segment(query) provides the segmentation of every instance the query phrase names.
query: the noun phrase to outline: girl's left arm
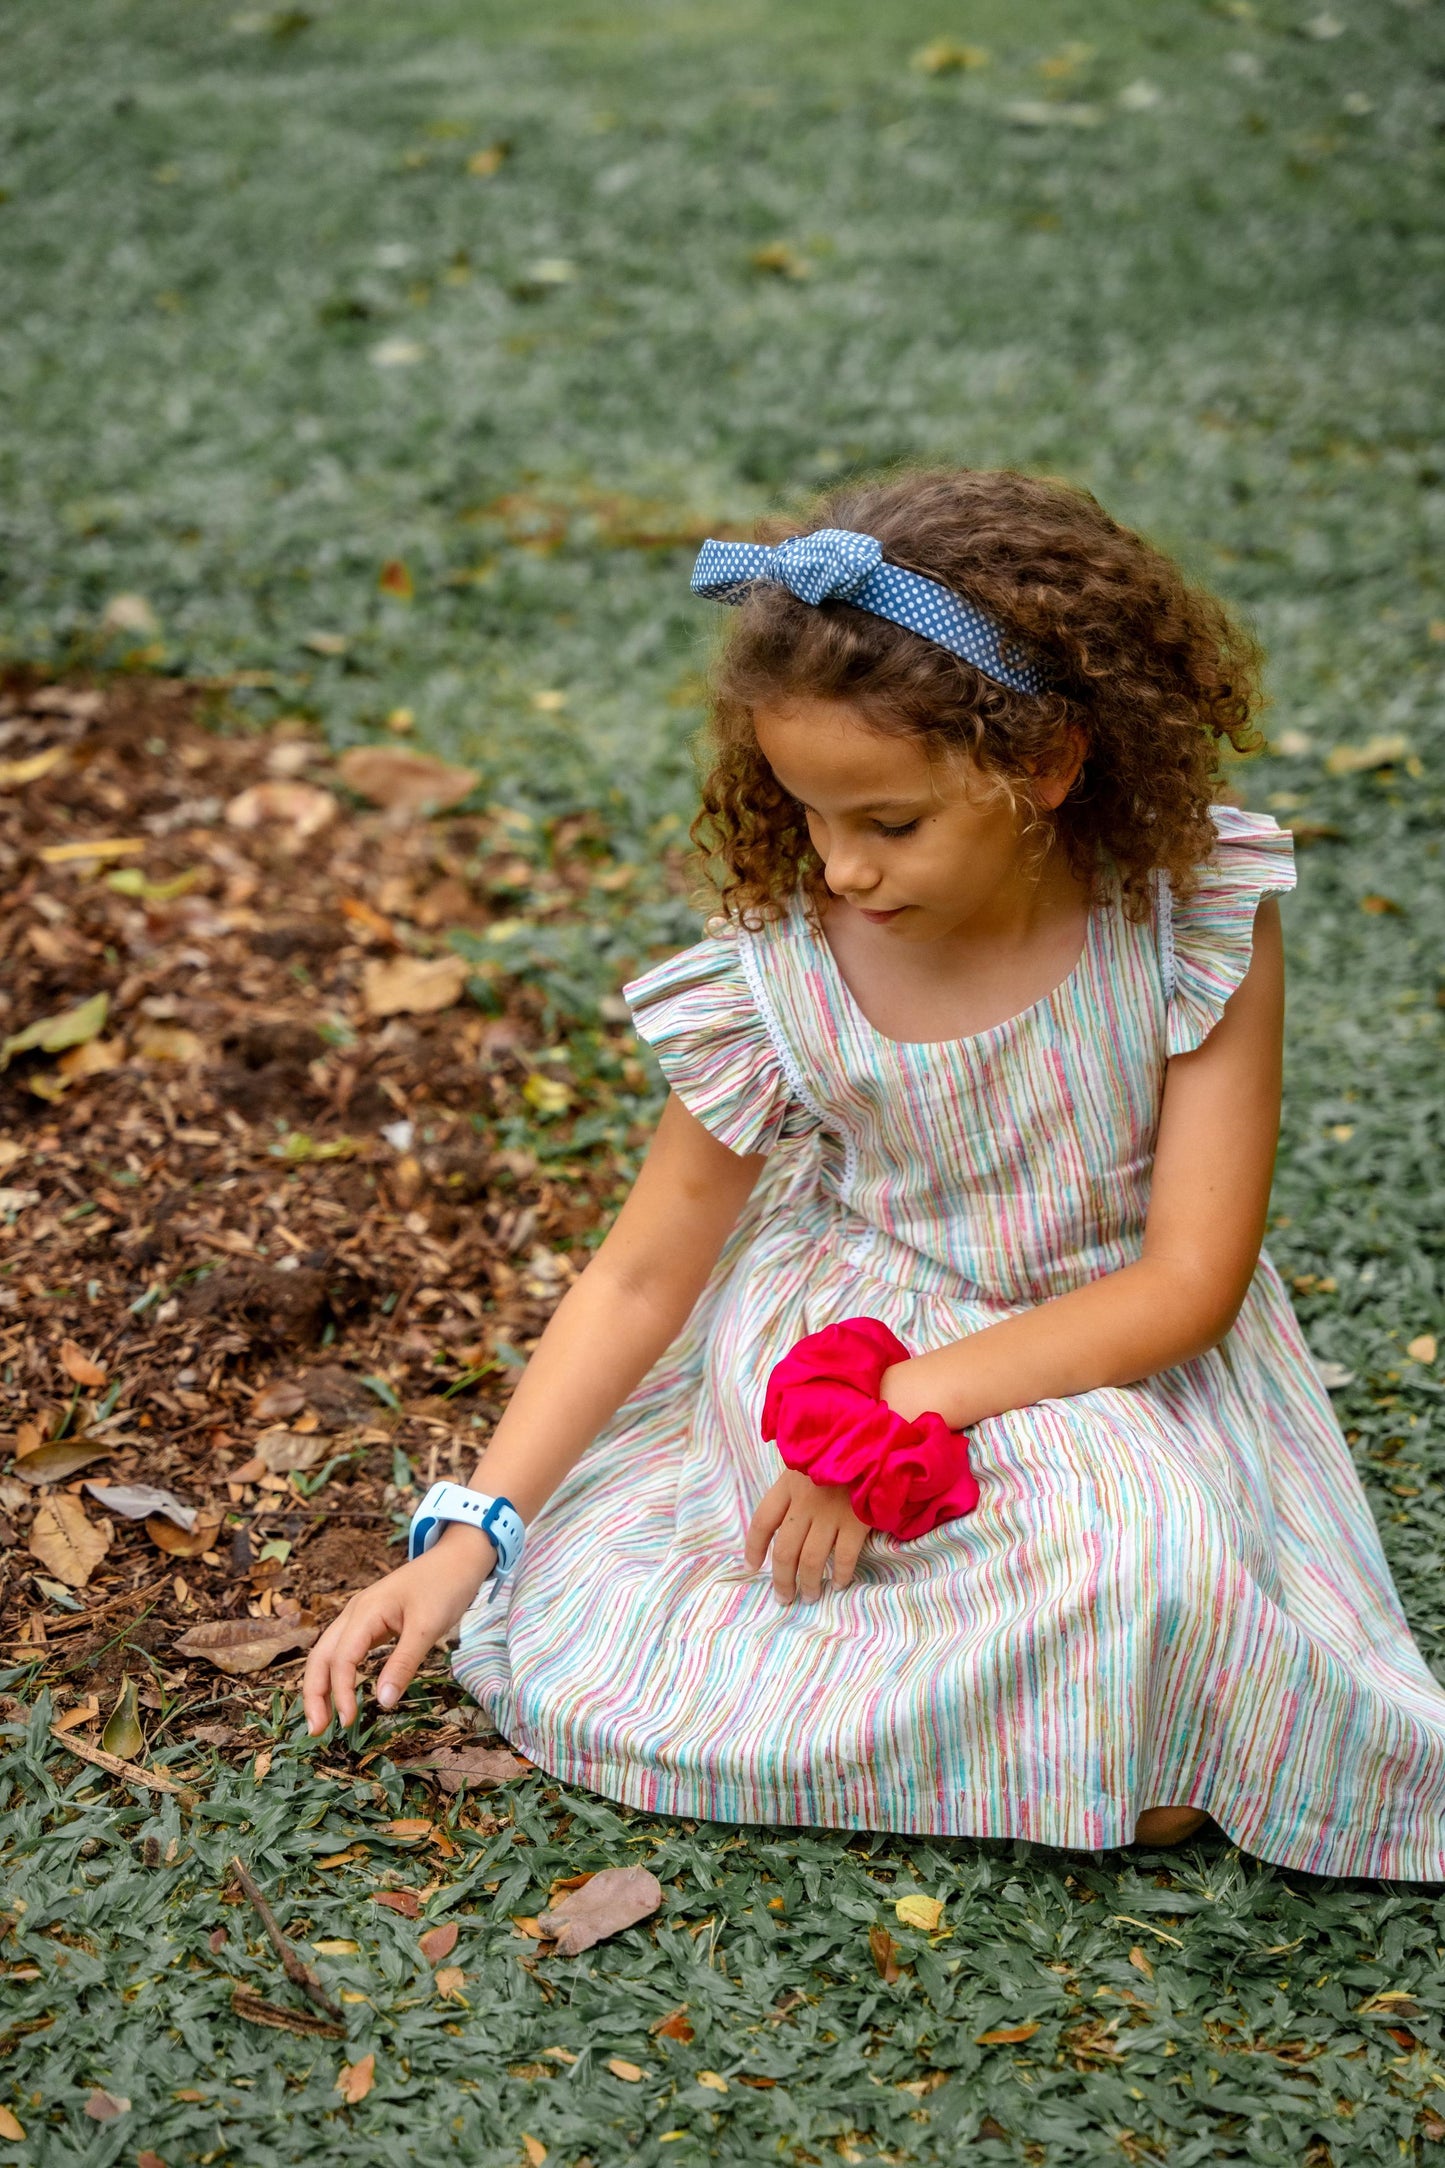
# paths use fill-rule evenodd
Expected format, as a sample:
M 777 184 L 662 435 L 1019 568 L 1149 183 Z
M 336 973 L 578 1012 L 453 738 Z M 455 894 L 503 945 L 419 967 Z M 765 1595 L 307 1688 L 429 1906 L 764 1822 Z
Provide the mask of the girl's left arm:
M 1217 1024 L 1198 1048 L 1168 1061 L 1142 1256 L 1133 1264 L 887 1371 L 881 1384 L 884 1401 L 907 1418 L 935 1410 L 955 1430 L 1033 1402 L 1133 1383 L 1215 1347 L 1233 1325 L 1253 1279 L 1263 1241 L 1279 1130 L 1284 1006 L 1283 944 L 1277 898 L 1266 896 L 1255 914 L 1252 963 Z

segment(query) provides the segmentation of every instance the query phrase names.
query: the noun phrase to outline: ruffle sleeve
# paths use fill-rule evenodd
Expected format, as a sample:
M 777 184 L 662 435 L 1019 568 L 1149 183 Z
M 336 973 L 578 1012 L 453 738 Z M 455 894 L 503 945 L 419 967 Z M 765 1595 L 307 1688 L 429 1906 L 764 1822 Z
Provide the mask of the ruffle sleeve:
M 737 1154 L 768 1153 L 781 1141 L 818 1127 L 816 1116 L 793 1094 L 748 984 L 736 929 L 721 921 L 704 939 L 622 986 L 637 1034 L 653 1048 L 670 1086 L 693 1114 L 721 1142 Z
M 1199 873 L 1199 888 L 1185 903 L 1173 902 L 1165 876 L 1160 875 L 1162 962 L 1167 998 L 1167 1054 L 1171 1056 L 1197 1049 L 1222 1016 L 1227 1001 L 1245 977 L 1251 960 L 1255 912 L 1264 893 L 1290 891 L 1296 884 L 1293 836 L 1268 815 L 1223 804 L 1212 808 L 1220 839 Z

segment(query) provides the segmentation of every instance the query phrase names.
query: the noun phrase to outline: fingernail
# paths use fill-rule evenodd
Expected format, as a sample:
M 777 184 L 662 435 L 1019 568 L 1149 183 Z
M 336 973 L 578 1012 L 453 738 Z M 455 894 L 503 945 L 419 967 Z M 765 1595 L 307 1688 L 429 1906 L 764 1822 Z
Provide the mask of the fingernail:
M 396 1704 L 398 1697 L 398 1691 L 394 1684 L 388 1681 L 384 1681 L 378 1686 L 377 1699 L 383 1707 L 390 1709 Z

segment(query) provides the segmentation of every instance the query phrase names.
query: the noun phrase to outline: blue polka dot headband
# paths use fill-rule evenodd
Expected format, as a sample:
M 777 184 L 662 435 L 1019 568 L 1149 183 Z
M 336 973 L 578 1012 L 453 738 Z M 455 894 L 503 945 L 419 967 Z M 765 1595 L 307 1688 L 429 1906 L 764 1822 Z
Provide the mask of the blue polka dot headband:
M 986 676 L 1017 691 L 1041 693 L 1050 681 L 1040 662 L 991 618 L 941 583 L 884 561 L 881 545 L 875 537 L 851 530 L 828 528 L 787 539 L 775 547 L 708 539 L 701 548 L 691 576 L 691 588 L 697 595 L 739 606 L 757 583 L 781 584 L 801 600 L 815 606 L 829 600 L 844 601 L 915 632 L 969 661 Z

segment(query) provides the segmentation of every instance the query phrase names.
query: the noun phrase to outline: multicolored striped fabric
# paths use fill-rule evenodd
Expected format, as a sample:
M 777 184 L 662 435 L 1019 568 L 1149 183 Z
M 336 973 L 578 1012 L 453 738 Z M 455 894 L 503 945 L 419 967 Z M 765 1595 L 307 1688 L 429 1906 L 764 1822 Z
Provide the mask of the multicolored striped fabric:
M 872 1537 L 856 1584 L 784 1610 L 740 1558 L 746 1521 L 779 1465 L 757 1421 L 769 1367 L 801 1335 L 853 1314 L 878 1316 L 914 1351 L 940 1346 L 1140 1256 L 1166 1058 L 1199 1045 L 1247 969 L 1259 896 L 1294 886 L 1291 838 L 1266 816 L 1219 807 L 1219 839 L 1195 896 L 1135 926 L 1112 903 L 1093 912 L 1079 965 L 1050 995 L 993 1029 L 944 1043 L 897 1043 L 868 1024 L 800 905 L 756 935 L 722 927 L 625 988 L 636 1022 L 683 1101 L 728 1146 L 769 1160 L 688 1324 L 535 1523 L 515 1587 L 465 1619 L 455 1671 L 511 1740 L 551 1773 L 642 1808 L 714 1819 L 1009 1837 L 1092 1850 L 1130 1842 L 1138 1814 L 1154 1804 L 1197 1804 L 1247 1850 L 1286 1867 L 1350 1875 L 1445 1880 L 1445 1697 L 1412 1641 L 1351 1456 L 1276 1269 L 1265 1252 L 1235 1326 L 1214 1350 L 1139 1383 L 1025 1405 L 974 1428 L 979 1509 L 908 1544 Z

